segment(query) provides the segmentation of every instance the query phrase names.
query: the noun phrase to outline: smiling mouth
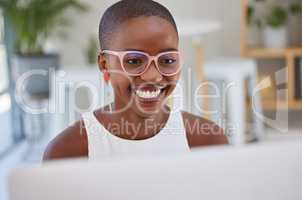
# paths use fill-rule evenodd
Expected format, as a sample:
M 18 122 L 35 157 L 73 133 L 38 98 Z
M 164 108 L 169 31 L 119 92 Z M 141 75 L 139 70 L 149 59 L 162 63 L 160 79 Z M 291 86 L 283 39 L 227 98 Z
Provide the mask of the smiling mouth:
M 165 90 L 166 90 L 167 86 L 159 86 L 151 85 L 153 86 L 149 86 L 136 88 L 133 90 L 135 94 L 138 98 L 141 101 L 146 102 L 150 102 L 159 101 L 161 96 L 163 95 Z

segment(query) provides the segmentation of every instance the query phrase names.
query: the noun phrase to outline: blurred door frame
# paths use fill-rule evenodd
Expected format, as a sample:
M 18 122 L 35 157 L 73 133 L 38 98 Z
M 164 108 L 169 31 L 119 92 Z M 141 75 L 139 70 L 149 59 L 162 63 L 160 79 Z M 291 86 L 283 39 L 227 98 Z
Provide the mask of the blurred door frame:
M 15 89 L 15 84 L 12 78 L 12 74 L 11 59 L 13 57 L 14 51 L 14 32 L 8 21 L 6 17 L 2 15 L 1 11 L 0 13 L 0 17 L 3 23 L 1 29 L 4 30 L 2 34 L 2 38 L 0 40 L 0 44 L 6 53 L 6 59 L 6 66 L 1 65 L 4 69 L 5 67 L 7 68 L 2 70 L 7 72 L 8 82 L 8 83 L 4 88 L 0 88 L 0 96 L 9 95 L 10 99 L 10 106 L 11 134 L 12 140 L 13 142 L 11 147 L 15 147 L 14 146 L 25 138 L 23 128 L 22 119 L 21 117 L 22 111 L 18 105 L 15 99 L 14 93 Z M 1 156 L 2 155 L 0 151 L 0 158 Z

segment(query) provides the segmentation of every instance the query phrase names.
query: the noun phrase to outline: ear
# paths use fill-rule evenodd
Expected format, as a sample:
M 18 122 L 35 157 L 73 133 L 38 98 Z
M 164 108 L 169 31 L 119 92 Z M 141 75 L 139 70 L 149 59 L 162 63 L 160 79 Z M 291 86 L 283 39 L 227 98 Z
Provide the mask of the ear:
M 104 54 L 100 53 L 98 56 L 98 66 L 101 72 L 108 71 L 107 62 L 107 61 Z

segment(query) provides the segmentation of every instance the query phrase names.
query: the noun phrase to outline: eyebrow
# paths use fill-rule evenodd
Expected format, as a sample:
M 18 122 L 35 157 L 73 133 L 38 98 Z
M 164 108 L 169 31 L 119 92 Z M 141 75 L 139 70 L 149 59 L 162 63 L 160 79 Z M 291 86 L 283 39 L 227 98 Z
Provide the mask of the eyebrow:
M 163 49 L 159 51 L 159 53 L 173 51 L 178 51 L 178 49 L 172 48 L 165 48 L 167 49 Z M 140 49 L 125 48 L 125 49 L 122 50 L 125 51 L 137 51 L 146 52 Z

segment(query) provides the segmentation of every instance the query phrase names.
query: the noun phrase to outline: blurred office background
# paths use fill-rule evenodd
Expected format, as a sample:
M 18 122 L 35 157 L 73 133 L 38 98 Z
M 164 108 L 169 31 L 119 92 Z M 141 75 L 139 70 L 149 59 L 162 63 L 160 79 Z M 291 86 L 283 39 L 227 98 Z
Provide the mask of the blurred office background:
M 302 105 L 300 98 L 301 92 L 301 72 L 300 67 L 302 54 L 301 25 L 301 0 L 290 0 L 285 2 L 281 0 L 254 1 L 250 0 L 189 0 L 185 1 L 165 0 L 157 0 L 169 8 L 177 20 L 181 37 L 181 50 L 185 53 L 184 72 L 182 77 L 183 95 L 192 98 L 183 100 L 182 105 L 183 109 L 210 118 L 226 129 L 227 120 L 238 124 L 238 131 L 242 136 L 233 139 L 234 143 L 246 144 L 250 142 L 299 137 L 302 127 L 300 122 Z M 96 64 L 96 53 L 98 49 L 98 27 L 99 21 L 105 9 L 115 1 L 107 0 L 81 0 L 81 4 L 64 10 L 63 15 L 70 20 L 69 26 L 62 26 L 43 43 L 43 52 L 49 55 L 46 60 L 35 61 L 17 58 L 14 53 L 14 42 L 17 35 L 3 9 L 0 16 L 0 175 L 0 200 L 6 200 L 5 181 L 6 172 L 13 167 L 23 164 L 40 162 L 46 144 L 61 131 L 80 117 L 80 113 L 91 105 L 91 95 L 83 81 L 89 81 L 99 87 L 100 95 L 97 101 L 100 106 L 111 100 L 110 89 L 103 84 L 100 73 Z M 193 102 L 194 92 L 203 78 L 212 81 L 222 89 L 225 82 L 239 81 L 243 86 L 233 91 L 231 98 L 227 98 L 226 111 L 221 106 L 221 99 L 201 101 L 201 104 L 220 111 L 213 114 L 204 114 L 197 109 Z M 32 113 L 22 107 L 15 95 L 18 78 L 31 69 L 38 70 L 42 62 L 46 70 L 51 69 L 45 78 L 29 81 L 24 99 L 33 108 L 48 108 L 47 112 L 37 113 Z M 254 90 L 258 83 L 270 79 L 270 86 L 256 94 L 256 110 L 252 111 Z M 47 82 L 53 83 L 68 83 L 79 89 L 57 85 L 58 88 L 52 88 Z M 56 98 L 61 91 L 64 97 Z M 81 85 L 74 86 L 78 81 Z M 29 68 L 26 63 L 31 63 Z

